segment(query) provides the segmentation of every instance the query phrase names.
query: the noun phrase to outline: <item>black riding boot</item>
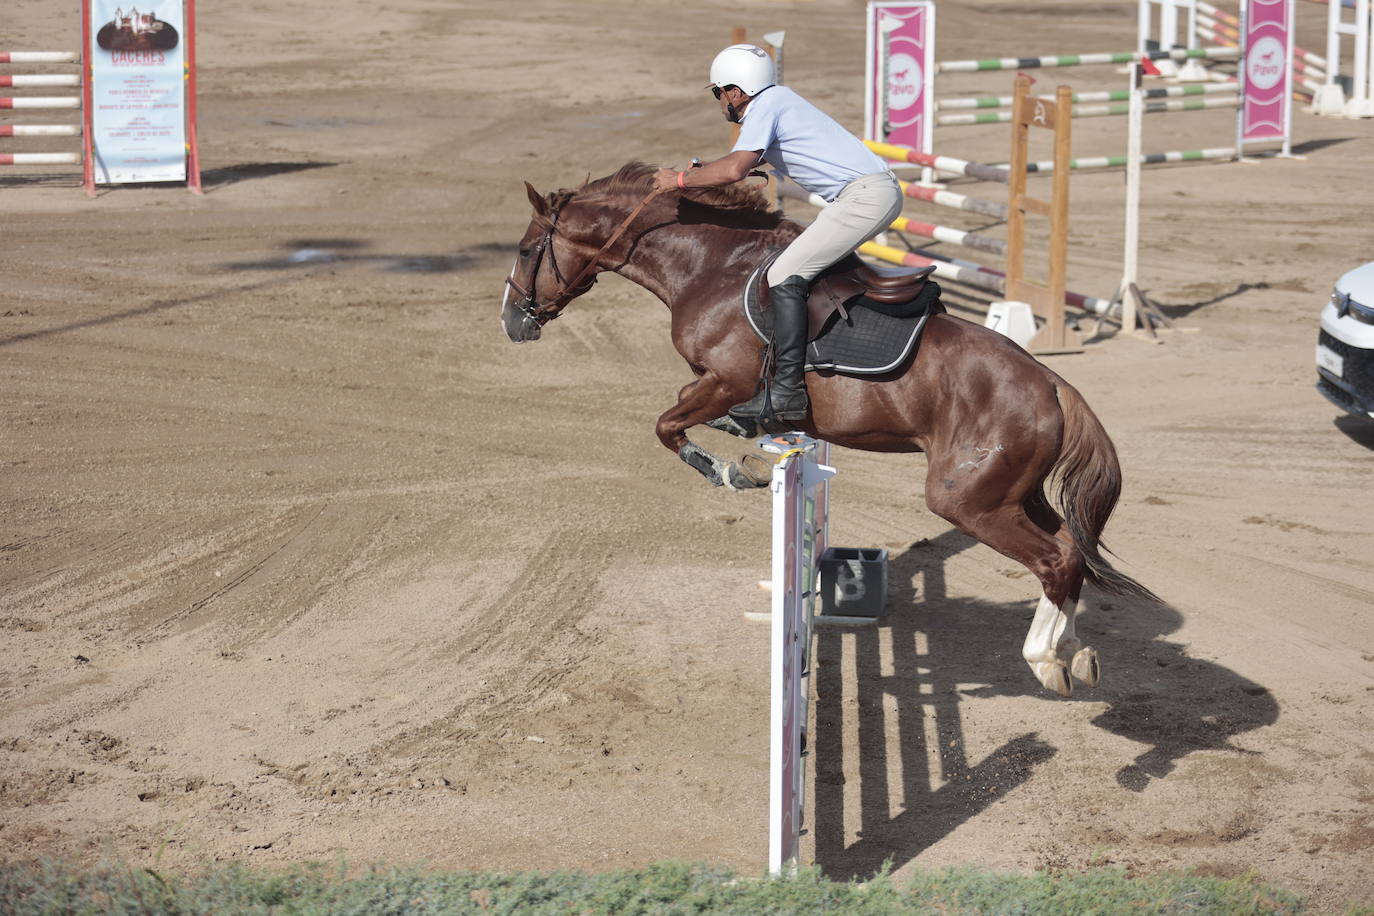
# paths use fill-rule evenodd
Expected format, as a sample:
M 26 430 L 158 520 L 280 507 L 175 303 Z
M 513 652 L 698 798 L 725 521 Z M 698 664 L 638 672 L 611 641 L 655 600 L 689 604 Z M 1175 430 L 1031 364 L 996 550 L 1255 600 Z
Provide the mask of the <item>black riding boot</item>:
M 810 282 L 794 274 L 770 290 L 770 300 L 774 316 L 774 375 L 772 384 L 763 388 L 749 401 L 731 408 L 728 413 L 737 420 L 749 420 L 764 426 L 768 420 L 791 422 L 803 420 L 809 411 L 809 402 L 804 381 L 804 371 L 808 318 L 806 305 Z M 767 398 L 771 390 L 771 404 Z

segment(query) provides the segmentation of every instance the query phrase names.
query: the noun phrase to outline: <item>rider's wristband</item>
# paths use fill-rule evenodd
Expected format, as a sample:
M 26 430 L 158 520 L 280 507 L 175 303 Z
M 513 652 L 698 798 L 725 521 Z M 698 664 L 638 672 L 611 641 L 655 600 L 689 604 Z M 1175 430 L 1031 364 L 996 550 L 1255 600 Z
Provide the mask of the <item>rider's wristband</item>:
M 685 171 L 679 171 L 677 174 L 677 186 L 681 189 L 685 189 L 685 185 L 684 181 L 686 173 Z

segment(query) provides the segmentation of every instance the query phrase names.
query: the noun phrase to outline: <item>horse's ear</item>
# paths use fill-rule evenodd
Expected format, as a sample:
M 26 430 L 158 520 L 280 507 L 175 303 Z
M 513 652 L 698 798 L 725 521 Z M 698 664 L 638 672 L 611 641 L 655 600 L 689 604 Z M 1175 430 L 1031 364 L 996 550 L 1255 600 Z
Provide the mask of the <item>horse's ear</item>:
M 540 216 L 547 216 L 549 207 L 547 200 L 535 190 L 535 188 L 526 180 L 525 185 L 528 197 L 536 213 Z

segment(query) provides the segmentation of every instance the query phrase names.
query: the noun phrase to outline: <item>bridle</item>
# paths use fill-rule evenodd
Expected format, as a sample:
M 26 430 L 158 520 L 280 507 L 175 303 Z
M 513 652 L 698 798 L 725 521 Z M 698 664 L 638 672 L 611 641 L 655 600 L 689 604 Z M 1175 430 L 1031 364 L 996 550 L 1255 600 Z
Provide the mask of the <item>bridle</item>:
M 571 281 L 565 281 L 558 267 L 551 245 L 560 209 L 555 209 L 549 218 L 549 225 L 530 251 L 533 263 L 528 290 L 516 282 L 513 273 L 505 282 L 520 298 L 514 304 L 526 317 L 540 327 L 557 317 L 569 301 L 589 291 L 596 281 L 595 272 L 600 258 L 624 233 L 632 222 L 649 202 L 661 193 L 663 189 L 655 189 L 638 204 Z M 541 306 L 535 301 L 534 294 L 542 258 L 547 250 L 555 277 L 561 285 L 550 303 Z

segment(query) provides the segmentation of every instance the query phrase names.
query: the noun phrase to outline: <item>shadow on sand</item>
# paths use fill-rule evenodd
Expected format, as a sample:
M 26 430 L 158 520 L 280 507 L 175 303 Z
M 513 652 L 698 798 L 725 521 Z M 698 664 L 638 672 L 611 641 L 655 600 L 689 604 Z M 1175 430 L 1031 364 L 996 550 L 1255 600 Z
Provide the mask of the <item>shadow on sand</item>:
M 1033 614 L 1034 601 L 997 603 L 947 597 L 944 561 L 976 543 L 953 529 L 933 539 L 918 542 L 889 561 L 888 615 L 877 627 L 854 630 L 818 628 L 815 655 L 814 813 L 808 818 L 815 835 L 816 862 L 831 879 L 869 878 L 890 858 L 897 869 L 1007 794 L 1015 792 L 1059 750 L 1032 731 L 1016 735 L 979 761 L 968 759 L 960 707 L 963 697 L 1015 696 L 1042 702 L 1067 702 L 1044 691 L 1019 655 L 1020 640 Z M 1277 721 L 1277 705 L 1267 689 L 1221 666 L 1189 656 L 1184 646 L 1159 638 L 1180 626 L 1181 614 L 1169 607 L 1088 596 L 1092 609 L 1079 620 L 1079 634 L 1102 653 L 1105 679 L 1097 690 L 1080 687 L 1076 697 L 1111 704 L 1091 724 L 1145 746 L 1142 752 L 1113 773 L 1117 785 L 1134 793 L 1171 772 L 1178 760 L 1198 750 L 1223 749 L 1249 754 L 1230 743 L 1233 736 Z M 843 771 L 845 734 L 858 734 L 858 774 Z M 894 814 L 889 786 L 899 783 L 906 807 Z M 858 826 L 857 839 L 847 844 L 846 823 Z M 879 640 L 891 646 L 891 660 L 882 659 Z M 894 748 L 887 738 L 889 730 L 900 736 Z M 854 685 L 855 696 L 846 697 L 846 684 Z M 857 791 L 845 789 L 857 774 Z
M 340 164 L 333 162 L 266 162 L 262 163 L 244 163 L 202 170 L 201 175 L 202 186 L 208 194 L 222 187 L 245 181 L 304 171 L 334 167 Z
M 1333 424 L 1339 431 L 1343 433 L 1352 441 L 1368 449 L 1374 450 L 1374 419 L 1359 417 L 1351 415 L 1344 415 L 1334 419 Z
M 243 181 L 336 166 L 334 162 L 270 162 L 266 163 L 246 163 L 200 170 L 203 193 L 210 194 L 223 187 Z M 0 187 L 70 187 L 80 189 L 82 185 L 82 174 L 79 168 L 74 171 L 13 175 L 0 175 Z M 115 184 L 97 184 L 96 197 L 121 190 L 184 188 L 185 182 L 126 182 Z
M 515 258 L 512 246 L 498 243 L 477 243 L 445 255 L 400 254 L 367 251 L 371 243 L 364 240 L 349 238 L 301 238 L 281 243 L 282 254 L 246 261 L 227 262 L 221 266 L 228 271 L 274 271 L 309 269 L 325 265 L 364 265 L 388 272 L 451 273 L 464 271 L 488 258 L 496 256 Z

